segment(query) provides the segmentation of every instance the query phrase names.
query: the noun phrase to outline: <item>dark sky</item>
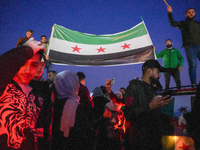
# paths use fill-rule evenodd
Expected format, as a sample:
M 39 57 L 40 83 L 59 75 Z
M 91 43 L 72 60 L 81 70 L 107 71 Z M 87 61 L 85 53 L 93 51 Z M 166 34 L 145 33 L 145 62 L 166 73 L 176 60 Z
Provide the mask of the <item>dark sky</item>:
M 95 34 L 99 35 L 104 34 L 112 34 L 124 31 L 129 29 L 141 22 L 141 16 L 143 18 L 153 43 L 155 46 L 158 53 L 164 49 L 165 49 L 165 40 L 170 38 L 173 42 L 174 47 L 180 50 L 185 59 L 183 70 L 181 74 L 182 85 L 190 85 L 188 67 L 184 49 L 182 47 L 181 34 L 180 30 L 170 26 L 168 21 L 166 5 L 162 0 L 73 0 L 43 1 L 39 0 L 35 1 L 21 0 L 2 0 L 0 7 L 0 44 L 0 54 L 1 54 L 15 47 L 18 39 L 25 36 L 27 29 L 35 30 L 33 36 L 36 40 L 40 40 L 40 35 L 46 35 L 49 39 L 53 24 L 57 24 L 65 27 L 69 29 L 85 33 Z M 142 64 L 138 64 L 134 65 L 109 67 L 89 67 L 67 66 L 63 66 L 53 65 L 53 69 L 58 72 L 65 70 L 71 70 L 75 72 L 81 71 L 85 73 L 86 77 L 86 85 L 91 92 L 97 86 L 105 85 L 104 84 L 107 78 L 115 78 L 115 83 L 112 88 L 114 92 L 118 91 L 121 86 L 127 87 L 130 80 L 137 77 L 141 77 L 142 74 L 141 69 Z M 185 20 L 185 11 L 192 6 L 196 11 L 196 20 L 200 21 L 200 0 L 167 0 L 168 4 L 172 6 L 175 21 Z M 198 61 L 197 78 L 198 82 L 200 79 L 199 75 L 200 73 L 200 65 Z M 160 82 L 164 87 L 164 78 L 162 73 L 161 76 Z M 171 79 L 171 87 L 175 86 L 173 79 Z M 162 64 L 162 59 L 158 61 Z M 46 72 L 43 76 L 46 77 Z

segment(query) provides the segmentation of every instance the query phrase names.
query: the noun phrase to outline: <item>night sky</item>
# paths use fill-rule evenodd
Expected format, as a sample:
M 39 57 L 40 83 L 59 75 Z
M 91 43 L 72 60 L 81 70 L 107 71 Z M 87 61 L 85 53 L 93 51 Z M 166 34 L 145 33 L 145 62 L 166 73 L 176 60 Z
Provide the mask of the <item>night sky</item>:
M 0 54 L 1 54 L 15 47 L 17 42 L 20 37 L 25 37 L 26 29 L 31 29 L 34 31 L 33 36 L 36 40 L 40 40 L 41 35 L 46 35 L 48 39 L 50 36 L 53 24 L 61 25 L 69 29 L 85 33 L 101 35 L 102 34 L 112 34 L 128 30 L 142 21 L 141 16 L 142 16 L 153 43 L 158 53 L 164 49 L 165 49 L 165 39 L 172 39 L 174 47 L 180 50 L 185 60 L 182 72 L 181 70 L 181 76 L 182 86 L 190 85 L 187 61 L 185 57 L 185 52 L 182 47 L 181 34 L 180 30 L 169 25 L 167 14 L 167 7 L 163 0 L 83 0 L 73 0 L 43 1 L 39 0 L 35 1 L 19 0 L 2 0 L 0 7 L 0 20 L 1 18 L 0 27 Z M 85 73 L 86 77 L 86 85 L 91 93 L 96 86 L 104 85 L 107 78 L 115 78 L 115 83 L 112 88 L 114 92 L 119 91 L 120 86 L 127 87 L 130 80 L 134 78 L 142 76 L 141 68 L 142 64 L 135 64 L 137 65 L 132 65 L 109 67 L 90 67 L 68 66 L 53 65 L 53 70 L 59 72 L 65 70 L 71 70 L 75 72 L 81 71 Z M 200 0 L 167 0 L 168 4 L 172 7 L 175 21 L 185 20 L 185 11 L 192 6 L 196 11 L 196 20 L 200 21 Z M 197 66 L 197 81 L 200 80 L 199 73 L 200 75 L 200 64 L 198 61 Z M 164 88 L 164 75 L 161 73 L 161 83 Z M 171 77 L 171 87 L 175 86 L 174 80 Z M 162 64 L 162 58 L 158 61 Z M 46 70 L 44 76 L 46 79 Z

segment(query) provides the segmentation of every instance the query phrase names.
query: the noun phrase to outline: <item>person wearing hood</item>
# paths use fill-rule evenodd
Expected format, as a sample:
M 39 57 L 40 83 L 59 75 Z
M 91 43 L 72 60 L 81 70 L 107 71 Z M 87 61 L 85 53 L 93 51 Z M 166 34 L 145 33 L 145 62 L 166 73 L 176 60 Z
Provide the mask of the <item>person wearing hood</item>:
M 87 113 L 87 108 L 79 103 L 80 99 L 79 95 L 78 97 L 78 92 L 80 84 L 79 83 L 79 79 L 75 73 L 71 71 L 67 70 L 66 70 L 57 74 L 55 81 L 55 85 L 56 93 L 57 96 L 54 103 L 54 107 L 52 137 L 52 149 L 55 150 L 64 150 L 68 149 L 73 150 L 81 150 L 84 146 L 84 148 L 89 150 L 92 149 L 92 146 L 90 138 L 91 138 L 90 131 L 91 131 L 90 124 Z
M 200 22 L 199 22 L 194 19 L 195 17 L 195 12 L 194 8 L 188 8 L 185 15 L 186 17 L 185 21 L 178 21 L 180 22 L 174 21 L 174 19 L 172 13 L 173 12 L 171 6 L 169 6 L 167 7 L 169 22 L 171 26 L 172 26 L 180 29 L 182 34 L 182 41 L 185 51 L 189 66 L 189 74 L 192 87 L 195 87 L 196 85 L 196 75 L 197 61 L 196 59 L 198 58 L 200 62 Z

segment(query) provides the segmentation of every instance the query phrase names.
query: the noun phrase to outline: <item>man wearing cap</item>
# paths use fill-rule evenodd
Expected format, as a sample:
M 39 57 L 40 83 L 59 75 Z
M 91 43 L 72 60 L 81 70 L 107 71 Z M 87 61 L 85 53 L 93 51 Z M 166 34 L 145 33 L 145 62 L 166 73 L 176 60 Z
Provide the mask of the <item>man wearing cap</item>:
M 160 108 L 170 103 L 172 99 L 168 95 L 164 97 L 159 96 L 161 95 L 156 95 L 156 91 L 153 85 L 160 76 L 160 71 L 163 71 L 160 65 L 157 60 L 148 60 L 143 64 L 142 68 L 143 74 L 141 80 L 135 79 L 131 80 L 126 90 L 126 102 L 124 110 L 125 117 L 130 124 L 129 137 L 130 144 L 130 149 L 151 150 L 162 150 L 162 141 L 161 143 L 162 135 L 162 123 L 161 118 L 162 114 L 161 113 Z

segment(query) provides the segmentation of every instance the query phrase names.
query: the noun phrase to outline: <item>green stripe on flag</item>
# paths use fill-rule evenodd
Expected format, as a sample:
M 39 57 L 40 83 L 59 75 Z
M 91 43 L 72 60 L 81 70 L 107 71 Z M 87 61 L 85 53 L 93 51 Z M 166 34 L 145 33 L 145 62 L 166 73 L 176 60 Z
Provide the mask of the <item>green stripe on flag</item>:
M 173 99 L 169 104 L 165 106 L 161 109 L 162 113 L 167 115 L 171 117 L 174 117 L 174 97 Z
M 108 44 L 112 44 L 116 43 L 121 42 L 135 38 L 140 37 L 147 34 L 147 31 L 143 22 L 142 23 L 126 31 L 114 34 L 104 35 L 95 35 L 83 33 L 76 31 L 71 30 L 55 24 L 54 27 L 53 37 L 62 40 L 64 40 L 77 43 L 88 44 L 97 45 Z

